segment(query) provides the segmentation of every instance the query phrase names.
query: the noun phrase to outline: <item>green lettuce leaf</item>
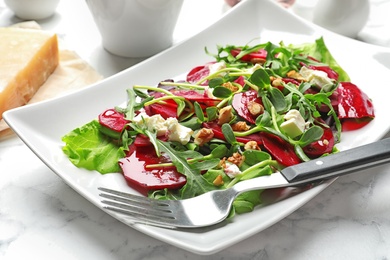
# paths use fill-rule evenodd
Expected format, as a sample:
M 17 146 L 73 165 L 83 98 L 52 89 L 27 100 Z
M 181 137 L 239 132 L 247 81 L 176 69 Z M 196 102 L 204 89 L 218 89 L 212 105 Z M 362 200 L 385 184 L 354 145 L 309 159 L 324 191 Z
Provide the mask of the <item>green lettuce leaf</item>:
M 329 65 L 332 69 L 338 73 L 340 82 L 345 81 L 350 81 L 350 78 L 348 74 L 341 67 L 334 58 L 328 49 L 325 43 L 323 38 L 321 37 L 314 42 L 316 43 L 307 43 L 299 45 L 291 45 L 288 47 L 295 50 L 299 50 L 306 54 L 315 58 L 323 63 L 325 63 Z
M 62 151 L 68 156 L 70 161 L 76 166 L 90 170 L 96 170 L 102 174 L 116 172 L 120 172 L 120 168 L 118 164 L 118 160 L 126 156 L 125 155 L 124 149 L 112 143 L 111 139 L 105 136 L 99 131 L 100 125 L 95 119 L 89 123 L 78 128 L 63 136 L 62 141 L 66 143 Z

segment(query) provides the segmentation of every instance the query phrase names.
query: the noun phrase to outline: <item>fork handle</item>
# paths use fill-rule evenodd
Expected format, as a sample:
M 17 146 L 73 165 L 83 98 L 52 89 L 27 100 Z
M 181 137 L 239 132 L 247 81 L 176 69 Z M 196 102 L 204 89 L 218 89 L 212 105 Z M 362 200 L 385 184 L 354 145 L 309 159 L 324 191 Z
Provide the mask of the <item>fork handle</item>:
M 360 170 L 390 162 L 390 137 L 379 141 L 340 152 L 299 164 L 285 168 L 280 172 L 290 184 L 296 184 L 319 180 L 327 179 L 351 173 Z

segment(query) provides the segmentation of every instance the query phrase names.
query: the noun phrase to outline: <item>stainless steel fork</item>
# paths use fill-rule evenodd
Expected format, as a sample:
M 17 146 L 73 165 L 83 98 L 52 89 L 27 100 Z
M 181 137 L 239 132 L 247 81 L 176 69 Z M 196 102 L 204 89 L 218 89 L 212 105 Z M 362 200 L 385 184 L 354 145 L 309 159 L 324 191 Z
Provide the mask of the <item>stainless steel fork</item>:
M 164 227 L 195 228 L 213 225 L 222 221 L 228 216 L 231 206 L 235 198 L 243 192 L 251 190 L 264 189 L 293 186 L 331 178 L 354 172 L 371 167 L 390 162 L 390 137 L 376 142 L 306 162 L 296 165 L 288 167 L 279 172 L 273 174 L 239 182 L 230 189 L 212 191 L 193 198 L 182 200 L 157 200 L 100 187 L 102 201 L 104 208 L 124 214 L 131 217 L 138 222 Z

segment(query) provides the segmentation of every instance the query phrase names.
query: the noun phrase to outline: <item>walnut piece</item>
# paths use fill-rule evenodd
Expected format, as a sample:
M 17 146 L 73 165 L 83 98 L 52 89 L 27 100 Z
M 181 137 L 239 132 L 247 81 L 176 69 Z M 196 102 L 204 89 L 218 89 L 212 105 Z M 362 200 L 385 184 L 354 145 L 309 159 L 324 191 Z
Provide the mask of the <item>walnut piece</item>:
M 257 116 L 264 113 L 264 107 L 260 104 L 256 102 L 252 101 L 250 102 L 248 102 L 248 109 L 251 114 L 251 115 L 256 116 Z
M 237 166 L 241 166 L 241 165 L 245 159 L 242 155 L 236 152 L 237 153 L 233 153 L 233 155 L 227 159 L 227 161 L 237 165 Z
M 196 133 L 194 140 L 194 143 L 200 146 L 201 146 L 208 142 L 214 137 L 214 133 L 213 132 L 211 129 L 203 128 Z
M 244 146 L 244 149 L 247 150 L 261 150 L 261 149 L 258 145 L 256 141 L 251 141 L 247 142 Z
M 250 128 L 245 121 L 240 121 L 232 125 L 231 126 L 233 131 L 240 131 L 240 132 L 249 130 Z
M 294 70 L 292 70 L 286 73 L 287 77 L 295 79 L 301 82 L 304 81 L 306 81 L 306 79 L 298 72 Z
M 231 105 L 224 107 L 221 109 L 220 108 L 218 119 L 218 125 L 223 125 L 221 124 L 227 123 L 233 118 L 232 109 Z
M 223 83 L 222 86 L 232 91 L 233 92 L 239 91 L 238 90 L 239 88 L 233 84 L 231 83 L 233 82 L 225 82 L 227 83 Z

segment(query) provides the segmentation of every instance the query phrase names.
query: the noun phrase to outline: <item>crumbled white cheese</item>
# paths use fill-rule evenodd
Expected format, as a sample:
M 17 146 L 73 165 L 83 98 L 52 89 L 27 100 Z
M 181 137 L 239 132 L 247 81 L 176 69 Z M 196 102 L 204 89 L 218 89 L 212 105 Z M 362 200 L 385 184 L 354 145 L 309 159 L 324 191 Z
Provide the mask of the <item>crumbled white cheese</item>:
M 152 132 L 156 131 L 158 137 L 167 134 L 169 141 L 175 141 L 179 142 L 184 145 L 188 143 L 193 133 L 193 130 L 180 124 L 176 118 L 171 117 L 165 120 L 160 114 L 152 115 L 154 116 L 149 116 L 145 113 L 141 113 L 134 117 L 132 122 L 140 127 L 144 127 L 148 130 Z
M 137 115 L 133 118 L 132 122 L 137 125 L 140 126 L 142 126 L 146 124 L 146 122 L 149 118 L 149 116 L 145 113 L 141 113 Z
M 180 124 L 176 118 L 168 118 L 165 122 L 166 127 L 167 125 L 168 136 L 168 140 L 172 141 L 176 141 L 179 142 L 184 145 L 188 143 L 193 133 L 193 130 Z
M 295 109 L 291 109 L 288 113 L 285 114 L 284 118 L 286 121 L 281 124 L 281 128 L 286 134 L 292 138 L 296 137 L 302 134 L 304 131 L 306 124 L 306 123 L 304 119 L 301 115 L 299 111 Z
M 310 83 L 321 88 L 324 88 L 325 91 L 330 91 L 330 90 L 334 83 L 332 79 L 329 78 L 326 72 L 318 70 L 313 70 L 304 66 L 300 69 L 300 72 L 299 72 L 302 76 L 304 78 Z
M 237 165 L 232 163 L 226 162 L 226 166 L 224 167 L 224 171 L 230 178 L 234 178 L 236 176 L 241 173 L 241 172 L 238 166 Z
M 164 136 L 167 131 L 167 125 L 165 119 L 159 114 L 157 114 L 150 117 L 147 123 L 148 130 L 151 131 L 152 131 L 153 128 L 156 132 L 158 137 L 159 136 Z
M 260 64 L 256 63 L 255 65 L 245 70 L 245 72 L 249 74 L 253 74 L 253 72 L 260 68 L 262 68 L 262 66 Z
M 167 127 L 165 121 L 165 119 L 159 114 L 154 115 L 152 116 L 148 116 L 148 115 L 144 113 L 140 113 L 135 117 L 133 119 L 133 123 L 137 124 L 139 126 L 145 126 L 148 130 L 152 132 L 156 131 L 157 136 L 164 136 L 167 131 Z
M 226 64 L 223 62 L 216 62 L 218 63 L 213 63 L 208 66 L 209 68 L 209 74 L 211 74 L 216 73 L 216 72 L 225 68 L 226 68 Z

